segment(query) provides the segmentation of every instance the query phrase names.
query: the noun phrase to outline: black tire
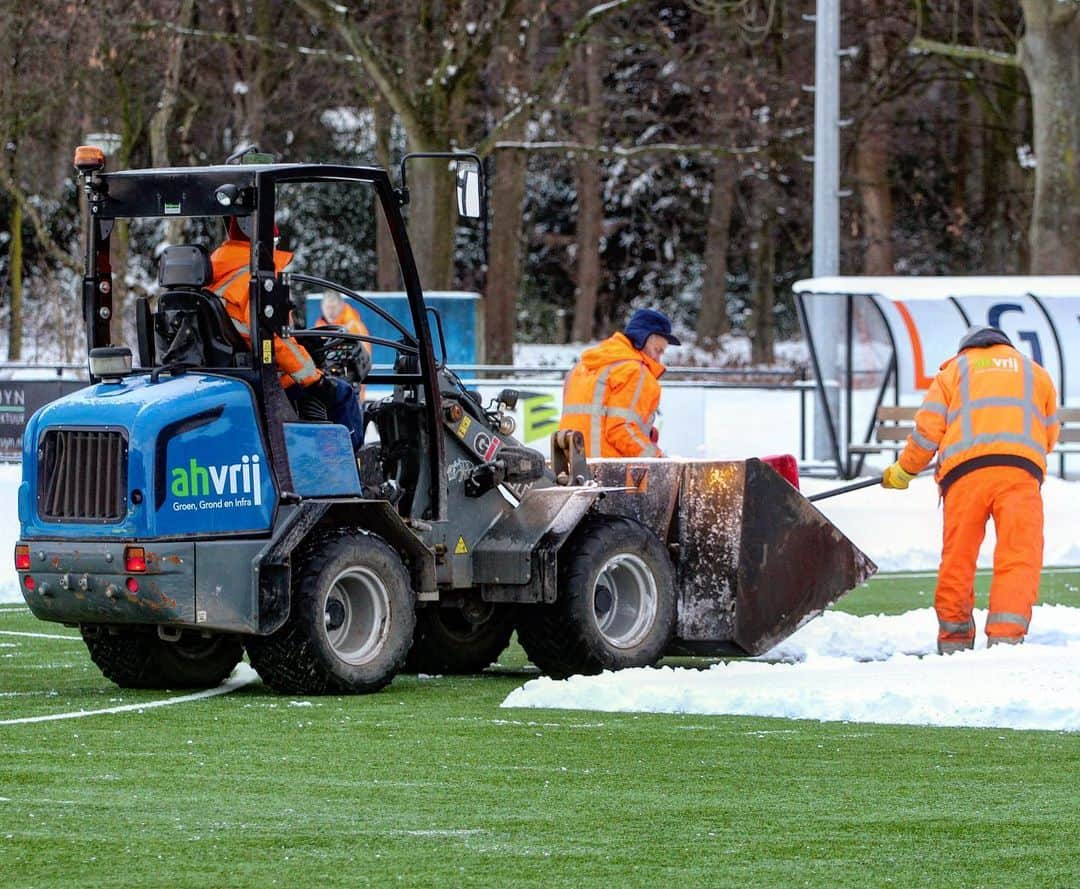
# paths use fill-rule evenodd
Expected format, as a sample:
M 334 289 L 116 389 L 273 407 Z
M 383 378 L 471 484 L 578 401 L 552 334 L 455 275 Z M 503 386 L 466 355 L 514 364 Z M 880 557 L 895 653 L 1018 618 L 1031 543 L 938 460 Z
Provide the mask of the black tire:
M 437 674 L 460 674 L 479 673 L 494 662 L 507 647 L 514 629 L 513 614 L 510 607 L 477 601 L 468 603 L 465 608 L 435 607 L 424 608 L 418 612 L 413 644 L 405 666 L 406 672 Z
M 517 623 L 518 638 L 529 658 L 542 672 L 555 678 L 651 665 L 663 656 L 674 634 L 676 611 L 674 570 L 664 545 L 649 529 L 632 519 L 599 515 L 586 518 L 559 552 L 559 596 L 555 604 L 520 606 Z
M 415 623 L 415 598 L 407 572 L 396 552 L 380 538 L 357 531 L 323 533 L 310 539 L 296 555 L 293 568 L 292 599 L 289 618 L 279 630 L 267 637 L 248 636 L 245 643 L 251 663 L 267 685 L 281 693 L 308 695 L 375 692 L 387 685 L 401 668 L 412 642 Z
M 243 646 L 237 637 L 224 635 L 205 635 L 195 630 L 183 630 L 176 641 L 164 640 L 158 636 L 155 628 L 117 628 L 82 625 L 81 632 L 92 660 L 106 677 L 122 688 L 147 689 L 213 688 L 221 684 L 231 673 L 243 656 Z

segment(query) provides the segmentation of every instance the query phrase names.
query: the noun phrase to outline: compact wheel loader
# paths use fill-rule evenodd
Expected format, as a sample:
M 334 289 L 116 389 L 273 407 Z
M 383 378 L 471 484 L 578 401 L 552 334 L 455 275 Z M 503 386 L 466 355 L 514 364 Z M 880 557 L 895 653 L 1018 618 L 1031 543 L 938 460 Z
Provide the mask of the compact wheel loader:
M 245 653 L 268 687 L 290 694 L 361 693 L 381 689 L 401 670 L 457 673 L 480 670 L 499 656 L 514 629 L 532 662 L 552 677 L 653 664 L 668 653 L 761 653 L 871 574 L 875 567 L 792 486 L 762 461 L 584 460 L 580 435 L 555 432 L 550 459 L 513 438 L 513 390 L 486 406 L 435 353 L 445 354 L 441 322 L 426 306 L 402 214 L 409 193 L 380 168 L 267 162 L 106 172 L 101 152 L 81 147 L 75 157 L 88 201 L 82 302 L 92 384 L 39 410 L 26 424 L 18 507 L 21 531 L 14 554 L 23 596 L 36 617 L 79 627 L 93 661 L 116 685 L 135 688 L 210 687 L 226 678 Z M 377 202 L 396 251 L 408 307 L 404 322 L 344 283 L 295 270 L 275 271 L 274 234 L 283 190 L 308 186 L 357 191 L 346 207 Z M 208 245 L 197 239 L 163 249 L 157 294 L 135 300 L 138 364 L 129 348 L 110 342 L 113 285 L 110 247 L 117 220 L 218 220 L 242 222 L 250 234 L 250 298 L 245 339 L 209 285 Z M 300 341 L 323 368 L 379 395 L 363 404 L 371 439 L 356 453 L 346 427 L 299 412 L 282 387 L 273 359 L 274 336 Z M 313 289 L 338 292 L 392 326 L 393 337 L 358 336 L 333 327 L 293 327 L 293 301 Z M 459 207 L 469 216 L 480 206 L 480 164 L 474 156 L 455 155 Z M 373 366 L 360 360 L 365 341 L 391 351 L 393 363 Z

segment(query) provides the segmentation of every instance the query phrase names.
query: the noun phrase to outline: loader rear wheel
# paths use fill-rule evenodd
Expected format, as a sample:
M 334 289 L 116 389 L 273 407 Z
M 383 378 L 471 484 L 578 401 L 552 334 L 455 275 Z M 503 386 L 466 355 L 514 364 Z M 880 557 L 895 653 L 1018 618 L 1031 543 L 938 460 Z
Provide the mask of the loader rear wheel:
M 243 656 L 243 647 L 236 637 L 221 635 L 207 635 L 191 630 L 183 630 L 175 641 L 161 639 L 154 628 L 109 628 L 83 624 L 80 629 L 92 660 L 106 677 L 122 688 L 147 689 L 213 688 L 229 676 Z
M 585 520 L 559 553 L 559 599 L 552 605 L 522 606 L 517 620 L 518 637 L 527 655 L 542 672 L 557 678 L 654 664 L 665 653 L 674 632 L 676 609 L 673 567 L 664 545 L 648 528 L 631 519 L 613 516 L 595 516 Z
M 266 684 L 278 692 L 307 695 L 374 692 L 388 685 L 401 668 L 412 643 L 415 620 L 415 601 L 408 574 L 398 554 L 380 538 L 362 532 L 336 532 L 319 535 L 308 541 L 296 557 L 293 572 L 292 600 L 289 619 L 278 631 L 266 637 L 249 636 L 245 645 L 252 665 Z
M 481 672 L 496 660 L 508 645 L 513 631 L 513 613 L 508 607 L 477 601 L 466 603 L 464 607 L 429 607 L 418 612 L 413 645 L 406 662 L 406 671 L 419 673 L 464 674 Z

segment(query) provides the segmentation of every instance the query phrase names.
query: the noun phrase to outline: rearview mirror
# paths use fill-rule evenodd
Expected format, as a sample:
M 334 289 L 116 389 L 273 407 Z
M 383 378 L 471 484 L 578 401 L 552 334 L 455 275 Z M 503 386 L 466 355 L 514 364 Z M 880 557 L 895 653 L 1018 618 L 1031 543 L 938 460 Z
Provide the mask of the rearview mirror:
M 458 212 L 463 217 L 477 219 L 481 218 L 481 196 L 479 164 L 472 160 L 457 160 L 456 180 Z

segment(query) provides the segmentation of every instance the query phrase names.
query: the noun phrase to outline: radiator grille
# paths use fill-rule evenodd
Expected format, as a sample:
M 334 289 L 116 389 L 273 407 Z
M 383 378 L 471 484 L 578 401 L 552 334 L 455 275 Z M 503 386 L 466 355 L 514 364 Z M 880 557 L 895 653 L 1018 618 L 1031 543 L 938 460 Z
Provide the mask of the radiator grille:
M 126 495 L 127 443 L 122 432 L 91 429 L 53 429 L 45 432 L 39 451 L 38 505 L 42 520 L 59 522 L 114 522 L 122 519 L 126 511 Z

